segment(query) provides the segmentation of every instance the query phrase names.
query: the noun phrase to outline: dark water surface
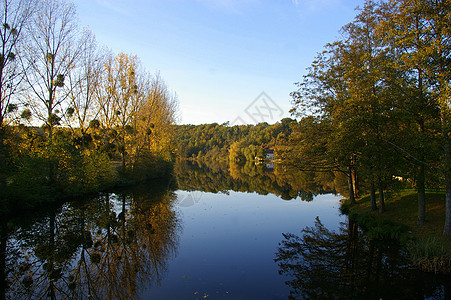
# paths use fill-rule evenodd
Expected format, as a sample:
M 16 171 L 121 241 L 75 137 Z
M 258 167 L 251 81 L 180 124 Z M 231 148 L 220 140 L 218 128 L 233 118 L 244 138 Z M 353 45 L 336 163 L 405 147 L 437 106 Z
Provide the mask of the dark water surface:
M 289 298 L 368 299 L 446 299 L 451 289 L 449 278 L 420 273 L 409 268 L 404 251 L 389 243 L 368 241 L 360 230 L 338 211 L 340 196 L 328 193 L 326 185 L 313 184 L 307 181 L 312 175 L 295 176 L 299 182 L 275 170 L 254 169 L 249 166 L 231 170 L 218 167 L 209 170 L 195 166 L 178 166 L 174 180 L 158 181 L 132 189 L 101 194 L 97 197 L 67 203 L 1 222 L 1 299 L 234 299 L 285 299 Z

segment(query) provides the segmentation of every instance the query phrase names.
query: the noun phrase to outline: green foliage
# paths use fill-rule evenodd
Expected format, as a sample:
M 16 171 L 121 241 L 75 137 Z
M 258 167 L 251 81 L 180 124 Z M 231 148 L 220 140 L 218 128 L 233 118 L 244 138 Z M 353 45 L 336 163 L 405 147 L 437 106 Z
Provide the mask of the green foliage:
M 164 178 L 168 177 L 172 174 L 173 170 L 173 163 L 170 159 L 166 159 L 162 156 L 151 153 L 146 153 L 139 157 L 136 162 L 132 170 L 131 169 L 129 177 L 136 181 L 140 182 L 158 178 Z
M 17 148 L 15 153 L 11 153 L 14 158 L 13 164 L 15 169 L 8 178 L 9 183 L 6 188 L 5 195 L 10 200 L 12 209 L 21 208 L 29 208 L 44 203 L 54 201 L 58 198 L 93 192 L 113 186 L 116 180 L 116 174 L 106 153 L 95 152 L 89 154 L 74 146 L 72 137 L 68 131 L 61 130 L 56 132 L 52 141 L 45 142 L 42 138 L 39 143 L 39 135 L 30 130 L 27 136 L 23 137 L 22 143 L 27 143 L 34 138 L 35 142 L 23 148 Z
M 193 125 L 176 125 L 175 142 L 178 156 L 182 158 L 193 158 L 209 160 L 221 160 L 230 161 L 243 164 L 247 161 L 254 161 L 256 157 L 263 158 L 265 149 L 273 149 L 287 137 L 291 135 L 292 128 L 298 123 L 294 120 L 286 118 L 272 125 L 266 123 L 262 123 L 255 125 L 243 125 L 229 126 L 226 124 L 219 125 L 215 123 L 211 124 Z
M 425 189 L 431 187 L 450 186 L 451 155 L 449 93 L 449 71 L 445 66 L 449 60 L 450 45 L 450 1 L 388 1 L 376 2 L 368 0 L 359 10 L 354 20 L 342 27 L 342 38 L 328 44 L 312 63 L 302 81 L 296 83 L 298 89 L 292 93 L 292 114 L 302 118 L 299 122 L 299 126 L 278 149 L 279 156 L 291 160 L 299 165 L 338 171 L 348 174 L 349 198 L 353 203 L 360 193 L 379 191 L 379 211 L 384 212 L 384 191 L 392 191 L 400 185 L 410 184 L 418 190 L 418 218 L 420 223 L 425 221 Z M 445 235 L 451 235 L 451 211 L 447 210 Z M 384 235 L 384 229 L 380 232 L 373 234 Z M 446 200 L 451 204 L 451 197 Z

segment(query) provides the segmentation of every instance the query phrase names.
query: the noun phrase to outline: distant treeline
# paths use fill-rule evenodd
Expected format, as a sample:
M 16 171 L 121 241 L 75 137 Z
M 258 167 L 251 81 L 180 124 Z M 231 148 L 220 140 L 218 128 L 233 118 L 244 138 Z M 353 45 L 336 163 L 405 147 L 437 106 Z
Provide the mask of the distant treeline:
M 184 158 L 192 158 L 206 160 L 220 160 L 243 164 L 247 161 L 254 161 L 256 157 L 264 158 L 265 149 L 277 149 L 277 145 L 290 136 L 292 131 L 297 125 L 297 121 L 289 118 L 286 118 L 272 125 L 265 123 L 260 123 L 256 125 L 240 125 L 230 126 L 226 123 L 220 125 L 216 123 L 211 124 L 193 125 L 176 125 L 176 150 L 179 157 Z

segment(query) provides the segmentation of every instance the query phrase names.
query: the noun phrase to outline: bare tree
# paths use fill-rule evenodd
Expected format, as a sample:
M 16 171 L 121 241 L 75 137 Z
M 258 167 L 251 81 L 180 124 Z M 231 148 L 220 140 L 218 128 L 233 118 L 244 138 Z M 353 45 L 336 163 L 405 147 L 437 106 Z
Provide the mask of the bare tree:
M 101 76 L 101 84 L 95 91 L 96 95 L 97 105 L 99 108 L 99 121 L 103 128 L 110 129 L 114 127 L 114 121 L 115 117 L 114 108 L 114 102 L 115 92 L 117 88 L 118 83 L 116 79 L 115 68 L 114 69 L 115 60 L 114 55 L 110 52 L 107 56 L 105 62 L 103 70 Z
M 65 122 L 72 130 L 74 135 L 80 135 L 83 150 L 85 147 L 85 137 L 92 123 L 90 121 L 94 120 L 99 113 L 98 104 L 96 100 L 97 91 L 102 81 L 102 72 L 107 59 L 107 54 L 105 50 L 98 47 L 94 35 L 89 31 L 85 31 L 84 34 L 82 49 L 79 61 L 79 66 L 75 72 L 69 72 L 67 79 L 67 84 L 69 87 L 69 95 L 67 103 L 67 107 L 63 115 Z
M 25 50 L 27 51 L 23 62 L 30 66 L 30 71 L 26 73 L 26 80 L 32 91 L 27 97 L 27 101 L 35 116 L 45 124 L 49 131 L 49 138 L 52 138 L 53 128 L 60 124 L 61 117 L 58 115 L 61 113 L 57 108 L 61 107 L 68 97 L 70 93 L 70 89 L 65 85 L 65 80 L 70 72 L 77 67 L 77 60 L 82 52 L 83 41 L 80 42 L 79 38 L 75 6 L 60 0 L 50 0 L 48 1 L 42 1 L 39 10 L 28 27 L 29 29 L 29 43 Z
M 30 20 L 32 15 L 35 11 L 37 2 L 34 0 L 3 0 L 0 4 L 0 18 L 2 23 L 0 29 L 0 112 L 0 146 L 3 142 L 3 128 L 7 124 L 8 116 L 17 111 L 18 105 L 13 96 L 19 92 L 24 73 L 23 69 L 19 67 L 19 61 L 17 58 L 20 54 L 20 48 L 25 36 L 25 27 Z

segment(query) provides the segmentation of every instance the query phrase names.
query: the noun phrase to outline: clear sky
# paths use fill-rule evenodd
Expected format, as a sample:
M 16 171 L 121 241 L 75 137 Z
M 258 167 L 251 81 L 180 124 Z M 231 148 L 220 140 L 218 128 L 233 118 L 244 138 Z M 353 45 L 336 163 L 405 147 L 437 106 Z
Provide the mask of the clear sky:
M 355 7 L 363 5 L 364 0 L 75 0 L 81 25 L 93 31 L 100 45 L 107 46 L 116 53 L 122 52 L 138 56 L 146 69 L 152 73 L 159 72 L 171 90 L 177 93 L 179 101 L 179 124 L 223 123 L 228 121 L 232 124 L 253 124 L 264 121 L 272 124 L 289 115 L 288 111 L 291 106 L 289 93 L 296 89 L 294 83 L 301 80 L 317 53 L 321 52 L 325 44 L 340 39 L 339 29 L 347 23 L 351 22 L 356 14 Z

